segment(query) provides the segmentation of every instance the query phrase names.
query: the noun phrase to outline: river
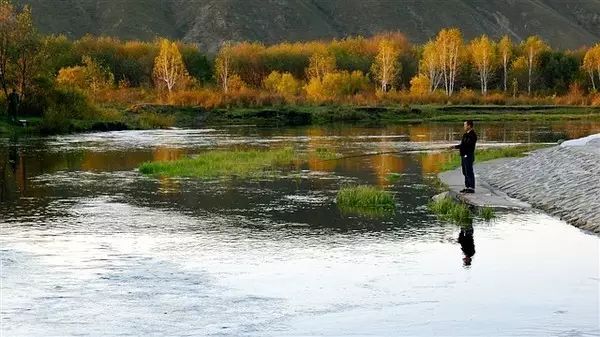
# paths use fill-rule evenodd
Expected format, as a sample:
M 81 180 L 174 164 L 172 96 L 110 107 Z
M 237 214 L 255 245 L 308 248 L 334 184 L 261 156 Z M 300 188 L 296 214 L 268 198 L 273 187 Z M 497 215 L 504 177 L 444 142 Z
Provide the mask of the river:
M 465 265 L 458 240 L 459 227 L 436 219 L 427 209 L 427 203 L 436 192 L 430 181 L 449 154 L 438 151 L 461 138 L 461 124 L 428 123 L 385 127 L 334 126 L 272 129 L 243 126 L 190 130 L 129 131 L 11 139 L 0 137 L 0 162 L 1 336 L 273 336 L 306 335 L 599 336 L 599 237 L 586 233 L 540 211 L 499 212 L 492 223 L 477 219 L 474 224 L 475 254 L 470 265 Z M 135 170 L 140 163 L 151 160 L 171 160 L 215 148 L 276 146 L 288 143 L 304 151 L 325 147 L 343 155 L 343 159 L 326 161 L 311 157 L 298 173 L 251 181 L 230 180 L 158 179 L 143 176 Z M 600 132 L 599 122 L 558 122 L 536 123 L 513 122 L 476 124 L 481 147 L 520 142 L 552 142 Z M 395 193 L 397 212 L 382 219 L 343 214 L 335 207 L 335 194 L 341 186 L 361 183 L 378 185 Z M 387 179 L 391 172 L 401 174 L 397 180 Z

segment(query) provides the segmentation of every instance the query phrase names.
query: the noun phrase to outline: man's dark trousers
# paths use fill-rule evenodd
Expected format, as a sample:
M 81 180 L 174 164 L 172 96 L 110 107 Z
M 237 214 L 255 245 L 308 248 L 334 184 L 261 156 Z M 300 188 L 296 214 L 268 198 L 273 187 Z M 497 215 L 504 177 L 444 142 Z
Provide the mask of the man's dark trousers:
M 462 172 L 465 178 L 465 184 L 466 188 L 476 189 L 475 188 L 475 177 L 473 167 L 474 160 L 474 156 L 461 156 L 461 160 Z

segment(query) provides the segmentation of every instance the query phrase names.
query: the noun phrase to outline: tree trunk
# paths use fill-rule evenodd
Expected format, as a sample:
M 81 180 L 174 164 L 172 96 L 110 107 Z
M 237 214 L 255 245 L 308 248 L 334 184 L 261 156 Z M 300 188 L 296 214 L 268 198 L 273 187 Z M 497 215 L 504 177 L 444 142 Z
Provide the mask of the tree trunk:
M 504 92 L 508 91 L 507 90 L 507 62 L 505 58 L 504 63 Z

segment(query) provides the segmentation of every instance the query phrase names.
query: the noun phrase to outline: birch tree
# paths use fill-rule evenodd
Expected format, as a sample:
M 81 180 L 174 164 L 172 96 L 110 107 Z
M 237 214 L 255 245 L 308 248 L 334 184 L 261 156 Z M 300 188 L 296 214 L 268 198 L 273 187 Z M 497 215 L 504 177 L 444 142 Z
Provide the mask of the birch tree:
M 215 61 L 215 72 L 217 76 L 217 79 L 221 86 L 223 92 L 228 94 L 230 81 L 234 74 L 232 67 L 232 47 L 230 42 L 226 40 L 223 44 Z
M 440 60 L 437 51 L 436 45 L 434 41 L 429 41 L 424 45 L 422 58 L 419 64 L 420 73 L 427 77 L 429 85 L 429 91 L 433 92 L 438 89 L 442 79 L 442 71 L 440 65 Z
M 156 81 L 161 84 L 166 86 L 170 94 L 175 87 L 186 79 L 188 75 L 182 56 L 176 43 L 163 38 L 159 43 L 160 47 L 159 55 L 155 59 L 153 75 Z
M 530 36 L 522 43 L 525 54 L 527 58 L 528 64 L 528 94 L 531 95 L 532 81 L 532 77 L 533 69 L 535 65 L 540 54 L 544 51 L 549 49 L 548 45 L 542 40 L 537 36 Z
M 439 63 L 441 67 L 443 78 L 445 91 L 448 97 L 453 94 L 457 76 L 460 69 L 461 55 L 463 44 L 462 34 L 458 28 L 450 28 L 448 29 L 444 29 L 439 32 L 435 42 L 437 53 L 439 57 Z
M 478 72 L 481 86 L 481 91 L 482 95 L 487 95 L 488 83 L 491 74 L 496 64 L 496 47 L 492 40 L 491 40 L 485 35 L 472 40 L 468 48 L 470 57 Z
M 334 55 L 326 51 L 321 51 L 313 53 L 309 60 L 309 65 L 306 71 L 307 79 L 311 80 L 315 79 L 322 80 L 326 74 L 334 72 L 336 69 L 336 60 Z
M 584 57 L 583 64 L 582 68 L 589 74 L 591 80 L 592 86 L 592 90 L 597 90 L 595 79 L 595 73 L 597 72 L 599 84 L 600 86 L 600 42 L 587 51 Z
M 382 92 L 387 92 L 389 87 L 393 84 L 401 69 L 401 65 L 398 58 L 399 58 L 400 52 L 398 47 L 388 39 L 383 39 L 379 45 L 379 50 L 371 69 L 376 79 L 381 85 Z
M 498 52 L 502 63 L 503 69 L 503 84 L 504 92 L 506 92 L 508 88 L 507 89 L 508 75 L 508 69 L 512 52 L 513 44 L 509 36 L 505 34 L 501 39 L 498 44 Z

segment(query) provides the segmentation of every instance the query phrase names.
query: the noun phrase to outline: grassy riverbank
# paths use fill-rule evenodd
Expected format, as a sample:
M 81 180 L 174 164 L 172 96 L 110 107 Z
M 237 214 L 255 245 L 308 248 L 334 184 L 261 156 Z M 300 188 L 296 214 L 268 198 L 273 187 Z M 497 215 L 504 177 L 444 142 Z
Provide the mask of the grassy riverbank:
M 189 128 L 219 125 L 235 125 L 248 124 L 267 127 L 276 127 L 310 125 L 324 125 L 338 123 L 372 125 L 430 122 L 461 122 L 468 118 L 477 121 L 549 121 L 572 120 L 600 121 L 600 107 L 544 106 L 490 106 L 468 105 L 445 106 L 431 105 L 397 106 L 357 106 L 343 105 L 339 106 L 319 105 L 286 105 L 266 107 L 234 107 L 227 109 L 218 109 L 208 110 L 196 107 L 182 107 L 169 105 L 141 104 L 127 108 L 101 107 L 87 118 L 81 119 L 71 119 L 49 114 L 43 118 L 23 116 L 18 118 L 27 120 L 27 127 L 5 121 L 0 121 L 0 134 L 17 134 L 21 133 L 40 134 L 48 134 L 135 129 L 153 129 L 175 127 Z

